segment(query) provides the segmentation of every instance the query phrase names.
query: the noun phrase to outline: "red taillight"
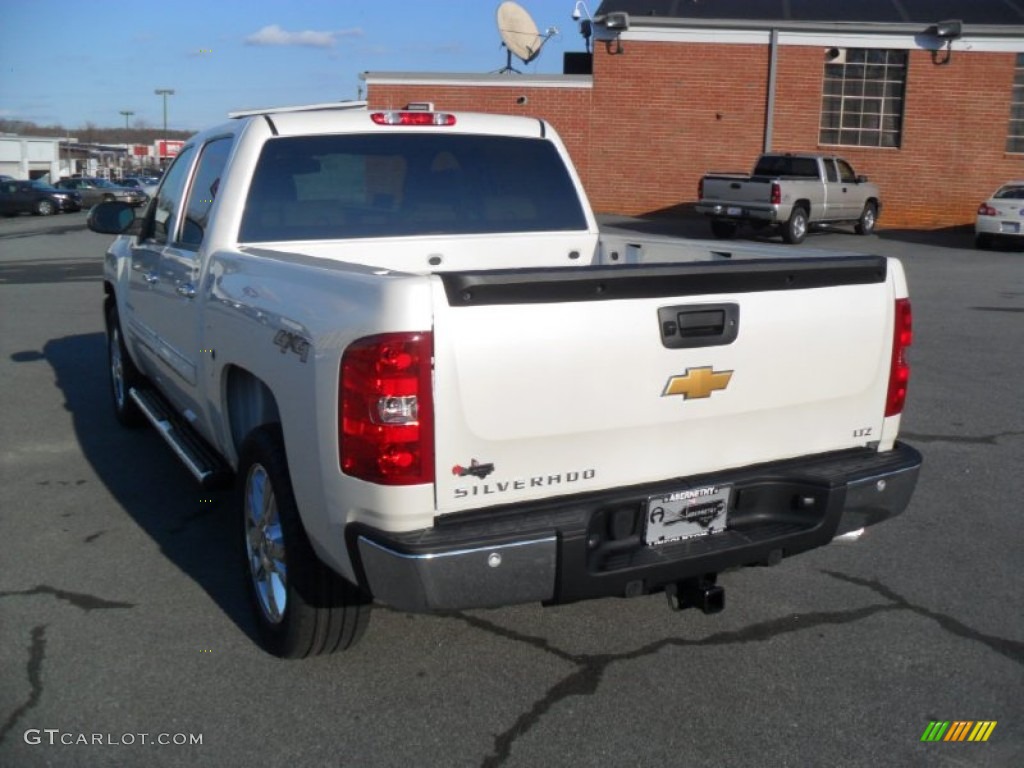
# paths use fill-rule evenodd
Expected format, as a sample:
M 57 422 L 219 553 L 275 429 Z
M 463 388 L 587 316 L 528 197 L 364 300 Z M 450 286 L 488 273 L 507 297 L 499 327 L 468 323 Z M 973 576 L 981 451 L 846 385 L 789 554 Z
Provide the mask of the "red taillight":
M 455 115 L 447 113 L 442 113 L 422 111 L 388 111 L 371 113 L 371 120 L 378 125 L 417 126 L 450 126 L 455 125 L 456 121 Z
M 777 182 L 773 182 L 771 186 L 771 194 L 770 201 L 772 205 L 778 205 L 782 203 L 781 185 Z
M 346 474 L 383 485 L 408 485 L 434 482 L 432 367 L 432 333 L 426 332 L 385 334 L 359 339 L 346 349 L 341 362 L 339 396 L 339 458 L 342 471 Z
M 996 208 L 987 204 L 988 203 L 982 203 L 978 209 L 977 214 L 983 216 L 994 216 L 998 215 Z
M 898 299 L 895 303 L 895 317 L 892 356 L 885 413 L 886 417 L 901 414 L 905 403 L 910 372 L 910 368 L 906 358 L 906 349 L 912 344 L 912 313 L 909 299 Z

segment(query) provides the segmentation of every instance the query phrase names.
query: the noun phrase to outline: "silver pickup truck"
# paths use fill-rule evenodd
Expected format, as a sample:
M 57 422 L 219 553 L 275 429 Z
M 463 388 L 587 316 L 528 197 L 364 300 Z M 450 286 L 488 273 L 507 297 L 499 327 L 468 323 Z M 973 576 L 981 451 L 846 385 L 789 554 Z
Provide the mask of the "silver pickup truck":
M 776 227 L 786 243 L 797 244 L 803 241 L 811 224 L 852 223 L 859 234 L 869 234 L 874 230 L 881 205 L 878 188 L 865 177 L 857 175 L 850 164 L 841 158 L 814 154 L 787 154 L 763 154 L 757 162 L 752 174 L 710 173 L 701 179 L 696 210 L 710 218 L 712 233 L 721 239 L 734 236 L 740 224 L 745 223 L 761 228 L 768 226 Z

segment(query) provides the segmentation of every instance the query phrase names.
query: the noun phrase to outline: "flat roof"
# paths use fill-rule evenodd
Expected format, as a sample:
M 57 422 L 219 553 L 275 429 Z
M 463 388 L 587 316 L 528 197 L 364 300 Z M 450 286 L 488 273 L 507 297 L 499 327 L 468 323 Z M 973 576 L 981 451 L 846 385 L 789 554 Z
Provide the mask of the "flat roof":
M 413 72 L 391 71 L 364 71 L 359 76 L 363 81 L 376 84 L 429 83 L 445 85 L 481 85 L 499 87 L 519 87 L 590 88 L 593 84 L 593 77 L 589 75 L 535 74 L 461 73 Z
M 893 24 L 919 24 L 924 26 L 951 19 L 961 20 L 965 25 L 1024 27 L 1024 3 L 1011 0 L 872 0 L 604 0 L 595 15 L 599 16 L 612 12 L 626 12 L 631 16 L 631 23 L 643 23 L 643 18 L 703 21 L 739 21 L 789 23 L 862 23 L 866 25 Z

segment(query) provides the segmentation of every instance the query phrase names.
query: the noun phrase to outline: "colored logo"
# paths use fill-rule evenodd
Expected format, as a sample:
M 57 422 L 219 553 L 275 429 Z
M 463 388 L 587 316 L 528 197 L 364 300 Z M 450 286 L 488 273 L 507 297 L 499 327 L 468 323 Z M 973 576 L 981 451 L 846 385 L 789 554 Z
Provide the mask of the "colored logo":
M 730 381 L 733 371 L 714 371 L 711 366 L 689 369 L 682 375 L 671 376 L 668 381 L 661 397 L 683 395 L 684 400 L 709 398 L 713 391 L 726 389 Z
M 460 465 L 455 465 L 452 470 L 453 475 L 461 477 L 472 476 L 483 479 L 494 471 L 494 463 L 480 463 L 473 458 L 469 467 L 465 467 Z
M 924 742 L 936 742 L 940 741 L 951 742 L 987 742 L 998 722 L 996 721 L 930 721 L 920 740 Z

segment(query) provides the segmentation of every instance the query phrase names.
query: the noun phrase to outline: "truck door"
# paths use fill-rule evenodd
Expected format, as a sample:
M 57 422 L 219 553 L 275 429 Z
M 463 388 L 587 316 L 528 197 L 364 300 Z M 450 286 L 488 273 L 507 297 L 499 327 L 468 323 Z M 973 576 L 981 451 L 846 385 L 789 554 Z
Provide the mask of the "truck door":
M 830 219 L 843 218 L 843 197 L 837 169 L 834 160 L 830 158 L 822 158 L 821 162 L 824 174 L 825 208 L 824 219 Z
M 841 218 L 848 220 L 857 219 L 861 214 L 864 203 L 854 170 L 845 160 L 837 158 L 835 162 L 838 170 L 843 206 L 843 214 Z
M 199 149 L 197 162 L 190 182 L 175 189 L 177 220 L 160 258 L 160 280 L 157 288 L 160 308 L 154 320 L 161 345 L 161 363 L 174 374 L 165 383 L 164 391 L 186 414 L 198 408 L 196 391 L 201 355 L 199 313 L 196 302 L 201 276 L 201 251 L 210 214 L 233 138 L 229 136 L 210 140 Z
M 195 152 L 189 148 L 180 153 L 170 168 L 157 196 L 148 208 L 142 232 L 131 246 L 131 269 L 126 316 L 123 320 L 126 332 L 141 344 L 140 351 L 146 359 L 144 364 L 149 375 L 162 383 L 169 380 L 168 369 L 177 370 L 173 356 L 168 351 L 162 332 L 166 332 L 167 292 L 160 289 L 165 278 L 162 272 L 162 257 L 172 241 L 177 222 L 183 190 Z

